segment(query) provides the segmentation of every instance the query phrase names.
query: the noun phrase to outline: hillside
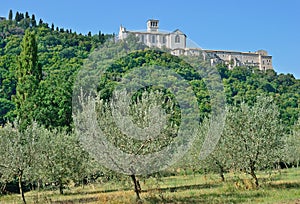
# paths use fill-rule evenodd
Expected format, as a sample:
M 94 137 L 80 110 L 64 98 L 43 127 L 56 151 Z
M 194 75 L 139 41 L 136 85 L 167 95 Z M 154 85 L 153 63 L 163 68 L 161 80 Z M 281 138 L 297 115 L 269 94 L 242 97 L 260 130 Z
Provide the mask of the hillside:
M 40 107 L 39 107 L 36 120 L 48 127 L 70 127 L 72 123 L 72 118 L 71 101 L 73 80 L 84 61 L 94 49 L 109 39 L 113 38 L 114 34 L 104 34 L 100 33 L 92 35 L 89 31 L 88 35 L 78 34 L 70 29 L 55 27 L 54 23 L 50 25 L 41 20 L 37 23 L 34 15 L 25 14 L 17 12 L 14 17 L 10 16 L 5 20 L 0 21 L 0 102 L 1 106 L 0 117 L 0 122 L 2 125 L 8 121 L 13 121 L 15 117 L 13 97 L 16 93 L 16 76 L 15 72 L 18 65 L 18 57 L 21 51 L 20 46 L 25 30 L 29 29 L 35 32 L 38 44 L 38 61 L 42 68 L 43 74 L 43 78 L 38 91 L 40 96 Z M 219 64 L 218 68 L 224 83 L 228 104 L 238 104 L 242 101 L 253 104 L 257 95 L 263 94 L 273 96 L 279 107 L 282 121 L 288 126 L 292 125 L 298 117 L 299 111 L 298 105 L 300 101 L 300 80 L 294 78 L 293 74 L 278 74 L 274 71 L 270 70 L 263 72 L 251 67 L 237 67 L 232 70 L 228 70 L 226 66 Z M 201 112 L 209 112 L 208 96 L 199 89 L 196 95 L 201 98 L 200 103 Z
M 195 189 L 202 191 L 207 185 L 208 173 L 218 173 L 225 186 L 215 191 L 230 193 L 224 180 L 229 178 L 230 189 L 238 189 L 242 186 L 242 193 L 252 189 L 262 192 L 269 188 L 275 189 L 274 184 L 267 186 L 270 178 L 256 176 L 265 171 L 272 172 L 281 168 L 299 167 L 300 155 L 299 141 L 300 131 L 299 109 L 300 97 L 300 81 L 291 74 L 279 74 L 272 70 L 262 71 L 255 67 L 236 67 L 230 70 L 225 64 L 218 64 L 215 70 L 200 55 L 196 57 L 186 56 L 186 58 L 171 55 L 166 48 L 162 50 L 152 49 L 141 43 L 134 35 L 129 35 L 124 41 L 116 41 L 114 34 L 78 34 L 70 29 L 56 27 L 40 20 L 37 24 L 35 16 L 17 12 L 14 18 L 11 10 L 8 18 L 0 20 L 0 199 L 10 199 L 3 194 L 20 193 L 24 204 L 29 191 L 37 189 L 49 190 L 49 196 L 45 196 L 45 202 L 49 198 L 51 203 L 51 191 L 58 189 L 61 195 L 70 188 L 90 184 L 109 185 L 112 181 L 116 187 L 123 184 L 132 188 L 136 194 L 136 201 L 147 200 L 146 191 L 158 198 L 163 190 L 158 182 L 164 179 L 181 180 L 180 174 L 191 174 L 204 176 L 202 180 L 195 185 Z M 175 191 L 190 185 L 192 181 L 184 179 L 186 183 L 182 187 L 170 182 L 166 188 L 176 195 L 181 195 Z M 287 177 L 283 182 L 291 188 L 298 187 L 300 182 L 290 183 Z M 152 202 L 176 201 L 176 197 L 169 200 L 162 197 Z M 154 188 L 147 188 L 146 180 L 153 181 Z M 108 188 L 104 193 L 115 191 L 115 188 Z M 289 198 L 295 200 L 295 195 L 291 194 Z M 107 200 L 116 200 L 114 195 Z M 218 195 L 213 192 L 212 199 Z M 234 175 L 234 180 L 230 179 L 230 175 Z M 250 176 L 245 180 L 245 174 Z M 227 107 L 223 106 L 226 100 Z
M 26 29 L 30 29 L 36 33 L 38 45 L 38 59 L 43 71 L 43 79 L 40 86 L 41 98 L 43 98 L 41 106 L 45 106 L 40 111 L 39 118 L 36 120 L 42 121 L 45 126 L 70 126 L 71 120 L 71 101 L 73 77 L 75 76 L 77 71 L 82 65 L 84 60 L 94 48 L 98 46 L 108 39 L 113 37 L 109 34 L 104 35 L 99 30 L 99 34 L 92 35 L 89 33 L 86 35 L 78 34 L 70 29 L 60 28 L 45 23 L 41 20 L 37 24 L 33 14 L 30 18 L 28 13 L 24 14 L 17 12 L 15 19 L 0 21 L 0 104 L 1 102 L 0 123 L 4 124 L 7 120 L 11 120 L 15 117 L 12 111 L 15 107 L 12 99 L 16 92 L 16 79 L 15 72 L 18 64 L 17 60 L 21 50 L 20 45 Z

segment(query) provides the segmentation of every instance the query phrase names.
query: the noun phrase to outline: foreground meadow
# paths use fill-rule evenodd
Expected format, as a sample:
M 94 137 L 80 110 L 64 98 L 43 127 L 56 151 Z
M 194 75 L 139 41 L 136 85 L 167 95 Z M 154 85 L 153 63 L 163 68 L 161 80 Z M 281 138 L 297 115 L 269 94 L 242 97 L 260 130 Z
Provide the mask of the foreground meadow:
M 141 196 L 144 203 L 223 203 L 300 203 L 300 169 L 290 169 L 279 172 L 273 172 L 271 176 L 266 173 L 260 173 L 259 177 L 261 182 L 260 188 L 256 189 L 250 179 L 250 178 L 244 175 L 226 174 L 226 182 L 220 182 L 218 175 L 211 174 L 205 175 L 184 175 L 160 178 L 159 180 L 151 178 L 145 180 L 141 180 L 142 190 Z M 32 191 L 25 194 L 27 199 L 28 203 L 51 203 L 60 204 L 83 203 L 95 204 L 98 203 L 135 203 L 135 193 L 130 187 L 129 180 L 120 182 L 110 182 L 102 184 L 95 184 L 82 187 L 71 187 L 65 190 L 65 195 L 60 195 L 58 191 Z M 22 203 L 20 196 L 15 194 L 0 197 L 0 203 Z

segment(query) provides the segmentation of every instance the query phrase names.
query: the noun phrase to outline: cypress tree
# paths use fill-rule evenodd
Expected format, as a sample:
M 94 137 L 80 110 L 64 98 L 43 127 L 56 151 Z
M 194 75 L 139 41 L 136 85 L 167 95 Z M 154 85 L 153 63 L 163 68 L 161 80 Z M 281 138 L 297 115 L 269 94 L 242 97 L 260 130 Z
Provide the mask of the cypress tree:
M 20 16 L 19 12 L 16 12 L 15 18 L 16 22 L 19 22 L 20 20 Z
M 36 38 L 35 34 L 27 29 L 21 45 L 22 50 L 18 59 L 18 65 L 16 73 L 17 79 L 16 94 L 14 98 L 14 101 L 16 105 L 16 114 L 20 123 L 20 127 L 23 131 L 34 119 L 34 112 L 37 108 L 36 92 L 38 88 L 40 81 L 42 77 L 42 72 L 41 67 L 38 63 L 37 46 Z
M 36 27 L 37 23 L 36 22 L 35 15 L 33 14 L 32 13 L 31 22 L 32 27 Z
M 13 13 L 11 9 L 9 12 L 9 14 L 8 18 L 11 22 L 13 18 Z
M 29 18 L 29 13 L 27 11 L 25 14 L 25 19 L 29 19 L 30 17 Z
M 39 21 L 39 26 L 40 28 L 43 24 L 43 20 L 41 18 Z
M 19 21 L 23 20 L 24 19 L 24 15 L 25 14 L 21 13 L 19 15 Z
M 100 32 L 102 31 L 99 31 L 98 36 L 100 43 L 103 44 L 105 40 L 105 37 L 103 33 Z
M 30 17 L 27 11 L 25 14 L 24 25 L 24 27 L 27 28 L 31 25 Z

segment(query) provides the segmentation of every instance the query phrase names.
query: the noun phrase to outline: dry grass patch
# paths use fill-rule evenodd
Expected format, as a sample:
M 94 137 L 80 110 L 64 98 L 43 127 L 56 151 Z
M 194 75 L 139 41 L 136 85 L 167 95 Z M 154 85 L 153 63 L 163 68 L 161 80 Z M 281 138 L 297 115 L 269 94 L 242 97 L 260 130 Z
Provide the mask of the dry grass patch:
M 221 183 L 217 175 L 194 175 L 165 177 L 158 180 L 151 178 L 141 181 L 142 191 L 141 195 L 144 204 L 169 203 L 298 203 L 300 199 L 300 169 L 291 169 L 287 170 L 282 170 L 281 173 L 275 173 L 270 178 L 268 173 L 260 173 L 259 177 L 261 182 L 261 187 L 256 189 L 250 177 L 244 174 L 239 175 L 233 174 L 226 174 L 227 182 Z M 40 192 L 34 191 L 26 193 L 27 203 L 42 203 L 63 204 L 86 203 L 92 204 L 113 203 L 122 203 L 127 204 L 135 203 L 135 194 L 132 189 L 128 189 L 128 184 L 114 183 L 110 183 L 90 185 L 82 187 L 71 188 L 65 190 L 65 195 L 59 195 L 57 191 L 44 191 Z M 19 195 L 8 195 L 0 197 L 0 203 L 21 203 L 21 199 Z

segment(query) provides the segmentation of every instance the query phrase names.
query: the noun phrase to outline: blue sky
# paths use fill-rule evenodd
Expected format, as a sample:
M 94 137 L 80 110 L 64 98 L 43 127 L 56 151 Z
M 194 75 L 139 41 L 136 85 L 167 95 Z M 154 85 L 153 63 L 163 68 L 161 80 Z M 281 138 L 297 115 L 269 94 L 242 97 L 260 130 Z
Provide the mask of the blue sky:
M 127 1 L 117 0 L 111 1 L 87 0 L 83 1 L 69 0 L 53 0 L 49 1 L 33 0 L 28 1 L 12 0 L 0 0 L 0 16 L 8 16 L 9 10 L 25 12 L 27 11 L 31 14 L 35 14 L 37 19 L 41 18 L 49 24 L 53 23 L 57 26 L 71 29 L 76 32 L 85 34 L 89 31 L 96 34 L 100 30 L 104 33 L 118 33 L 120 23 L 128 29 L 138 30 L 145 29 L 147 19 L 154 18 L 160 20 L 160 28 L 164 30 L 172 31 L 178 28 L 188 35 L 189 38 L 197 43 L 201 48 L 243 51 L 255 51 L 259 49 L 266 49 L 273 58 L 273 66 L 278 73 L 292 73 L 296 78 L 300 79 L 300 53 L 299 49 L 300 43 L 300 1 L 296 0 L 275 1 L 267 0 L 251 0 L 247 1 L 237 0 L 208 0 L 204 1 L 200 0 L 187 0 L 183 1 L 171 0 L 155 0 L 147 1 L 135 0 Z

